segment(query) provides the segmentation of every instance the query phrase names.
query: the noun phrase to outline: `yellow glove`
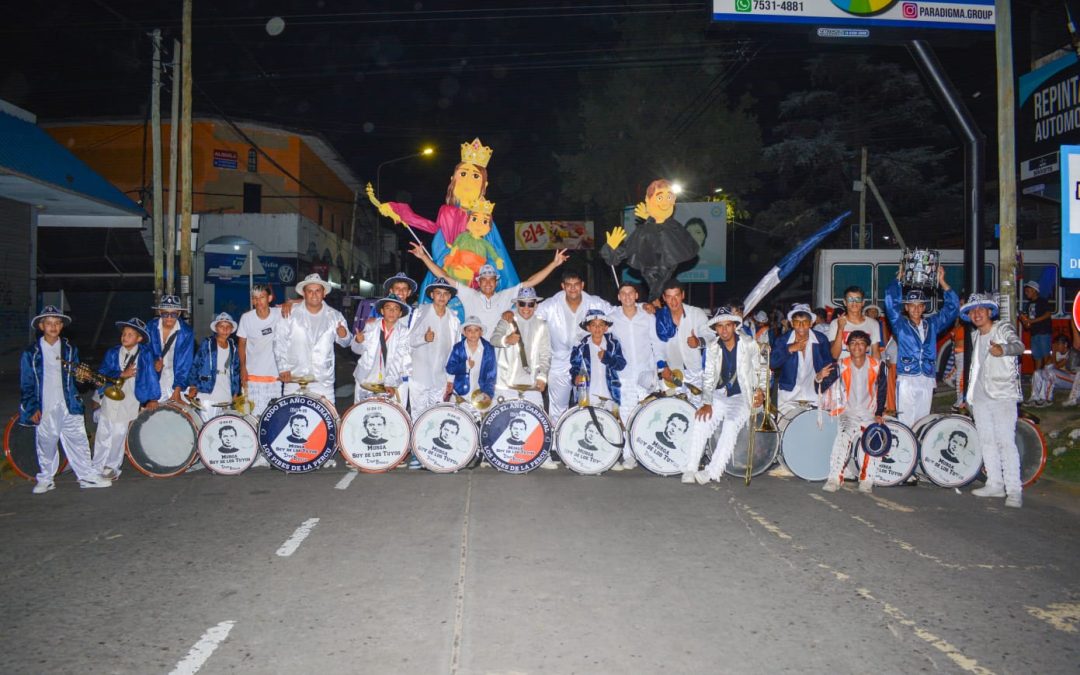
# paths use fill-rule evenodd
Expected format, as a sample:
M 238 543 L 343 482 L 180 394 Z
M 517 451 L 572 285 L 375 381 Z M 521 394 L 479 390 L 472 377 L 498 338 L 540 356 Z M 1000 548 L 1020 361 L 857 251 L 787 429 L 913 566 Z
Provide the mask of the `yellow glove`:
M 605 234 L 607 245 L 613 250 L 617 249 L 626 238 L 626 232 L 624 228 L 618 226 Z
M 402 222 L 401 218 L 394 211 L 388 203 L 381 203 L 378 208 L 380 214 L 390 219 L 397 224 L 401 224 Z
M 645 202 L 641 202 L 636 205 L 634 211 L 635 217 L 643 220 L 648 219 L 649 216 Z

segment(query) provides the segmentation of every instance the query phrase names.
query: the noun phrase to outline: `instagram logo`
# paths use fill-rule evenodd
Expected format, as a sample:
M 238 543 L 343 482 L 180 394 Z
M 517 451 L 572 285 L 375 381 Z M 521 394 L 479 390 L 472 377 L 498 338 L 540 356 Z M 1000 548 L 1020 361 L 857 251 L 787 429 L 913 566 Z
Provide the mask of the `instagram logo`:
M 902 14 L 905 19 L 916 19 L 918 16 L 918 5 L 913 2 L 904 2 L 902 5 Z

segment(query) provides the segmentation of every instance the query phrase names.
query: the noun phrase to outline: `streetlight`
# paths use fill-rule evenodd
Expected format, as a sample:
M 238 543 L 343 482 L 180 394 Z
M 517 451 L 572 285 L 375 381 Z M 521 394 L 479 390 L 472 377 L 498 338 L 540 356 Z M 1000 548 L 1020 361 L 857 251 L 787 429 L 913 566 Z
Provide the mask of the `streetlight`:
M 418 157 L 429 157 L 435 154 L 435 148 L 431 146 L 426 146 L 418 152 L 384 161 L 377 165 L 375 193 L 377 200 L 381 201 L 381 171 L 384 166 L 410 159 Z M 381 276 L 381 256 L 382 252 L 381 239 L 382 229 L 381 225 L 382 219 L 377 217 L 375 226 L 374 276 L 376 282 Z
M 683 186 L 677 182 L 672 182 L 671 189 L 674 194 L 677 195 L 681 194 L 684 190 Z

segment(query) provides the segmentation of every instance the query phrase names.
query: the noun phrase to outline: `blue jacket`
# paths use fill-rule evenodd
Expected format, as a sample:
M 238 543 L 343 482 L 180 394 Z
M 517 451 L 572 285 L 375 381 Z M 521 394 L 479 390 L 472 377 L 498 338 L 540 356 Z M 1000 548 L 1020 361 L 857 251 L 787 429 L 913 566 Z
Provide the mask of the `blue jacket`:
M 894 280 L 887 288 L 885 294 L 885 308 L 897 345 L 897 375 L 921 375 L 934 378 L 936 374 L 937 336 L 946 329 L 952 326 L 958 314 L 959 299 L 956 293 L 951 289 L 944 292 L 944 304 L 935 315 L 922 318 L 927 327 L 925 340 L 920 341 L 918 329 L 902 312 L 902 294 L 899 280 Z
M 613 399 L 617 405 L 621 403 L 621 386 L 618 372 L 626 367 L 626 361 L 623 355 L 620 341 L 609 334 L 604 334 L 605 344 L 604 355 L 601 361 L 606 367 L 606 383 Z M 585 372 L 587 383 L 591 381 L 591 356 L 589 350 L 592 336 L 587 335 L 572 349 L 570 373 L 572 384 L 580 372 Z M 571 386 L 571 405 L 576 405 L 576 387 Z
M 21 392 L 19 418 L 19 424 L 32 427 L 31 417 L 37 412 L 41 411 L 44 373 L 43 360 L 39 338 L 25 348 L 20 358 L 20 380 Z M 84 406 L 75 385 L 72 369 L 62 369 L 62 386 L 66 405 L 69 413 L 81 415 L 84 411 Z M 61 338 L 61 359 L 75 364 L 79 363 L 77 348 L 70 344 L 66 338 Z
M 786 391 L 791 391 L 795 388 L 798 370 L 799 355 L 788 351 L 790 337 L 794 331 L 789 331 L 782 334 L 772 342 L 770 357 L 770 367 L 774 369 L 780 369 L 777 378 L 779 389 Z M 812 360 L 812 366 L 815 374 L 827 365 L 835 363 L 831 356 L 830 345 L 826 337 L 811 330 L 808 340 L 816 340 L 811 344 Z
M 447 374 L 454 376 L 453 391 L 460 396 L 468 396 L 470 392 L 470 381 L 467 362 L 468 361 L 464 337 L 452 347 L 447 363 L 446 370 Z M 482 349 L 482 355 L 480 368 L 479 389 L 493 399 L 495 389 L 497 374 L 496 355 L 493 347 L 485 338 L 480 338 Z
M 215 336 L 208 336 L 201 343 L 194 359 L 191 375 L 186 384 L 187 387 L 195 386 L 200 393 L 211 393 L 216 383 L 218 349 Z M 228 341 L 230 372 L 230 392 L 235 398 L 241 391 L 239 353 L 235 337 L 229 336 Z
M 145 344 L 140 344 L 136 357 L 135 396 L 142 405 L 152 401 L 158 401 L 161 397 L 161 393 L 158 375 L 154 369 L 155 358 L 150 348 Z M 120 377 L 121 370 L 119 360 L 120 345 L 116 345 L 107 350 L 99 372 L 110 377 Z
M 178 333 L 171 349 L 173 355 L 174 387 L 186 387 L 191 377 L 194 353 L 194 336 L 191 326 L 181 319 L 177 319 L 177 325 Z M 147 330 L 150 336 L 150 347 L 155 361 L 162 358 L 163 345 L 161 341 L 159 325 L 161 320 L 159 316 L 147 323 Z

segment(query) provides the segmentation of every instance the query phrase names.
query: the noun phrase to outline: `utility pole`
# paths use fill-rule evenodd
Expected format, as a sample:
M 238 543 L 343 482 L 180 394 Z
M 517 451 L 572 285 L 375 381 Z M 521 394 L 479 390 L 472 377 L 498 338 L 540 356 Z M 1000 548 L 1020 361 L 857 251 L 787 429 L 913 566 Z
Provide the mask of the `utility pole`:
M 180 292 L 183 296 L 182 301 L 188 310 L 192 311 L 191 288 L 192 253 L 191 246 L 192 189 L 192 32 L 192 0 L 183 0 L 182 29 L 182 109 L 180 150 L 181 154 L 181 225 L 180 258 Z
M 861 174 L 860 183 L 862 187 L 860 191 L 859 204 L 859 249 L 866 249 L 865 238 L 866 214 L 866 196 L 867 170 L 868 156 L 867 149 L 864 145 L 861 150 Z
M 996 44 L 999 203 L 999 292 L 1004 301 L 1000 308 L 1001 320 L 1010 321 L 1016 317 L 1014 303 L 1018 302 L 1015 285 L 1016 273 L 1016 218 L 1017 196 L 1016 187 L 1014 66 L 1012 48 L 1011 0 L 995 0 L 996 28 L 995 32 Z
M 174 39 L 172 57 L 171 84 L 170 150 L 168 217 L 168 227 L 166 237 L 166 282 L 165 286 L 167 294 L 175 294 L 176 223 L 179 110 L 180 94 L 179 87 L 181 43 Z
M 159 301 L 163 285 L 163 226 L 161 152 L 161 115 L 160 102 L 161 80 L 161 29 L 156 29 L 151 33 L 153 44 L 151 112 L 153 194 L 153 241 L 154 281 L 155 299 Z

